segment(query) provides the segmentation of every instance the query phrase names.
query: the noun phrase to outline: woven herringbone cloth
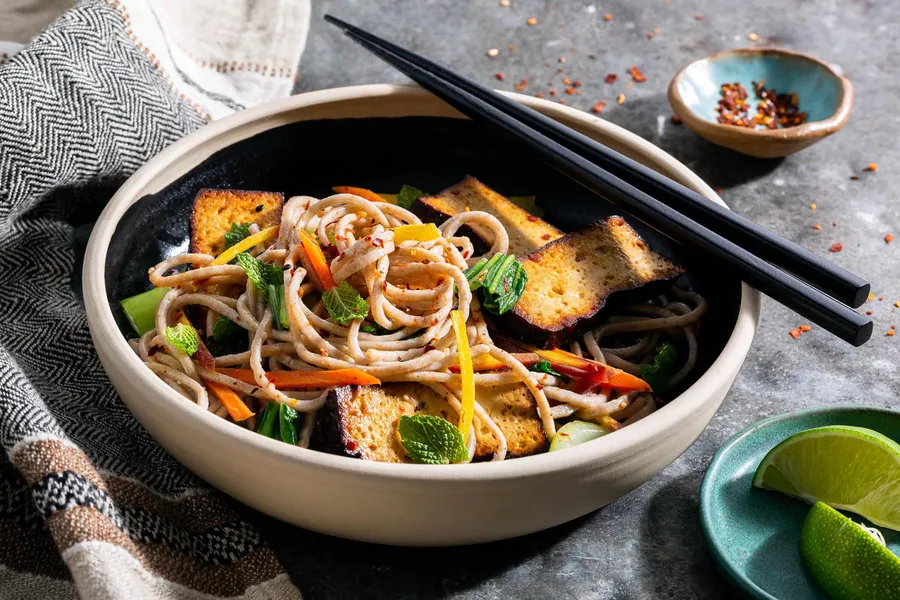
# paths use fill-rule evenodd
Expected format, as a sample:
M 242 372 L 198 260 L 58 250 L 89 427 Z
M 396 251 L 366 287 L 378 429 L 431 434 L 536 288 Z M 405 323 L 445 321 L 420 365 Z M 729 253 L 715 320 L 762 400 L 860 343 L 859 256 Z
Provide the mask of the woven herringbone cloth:
M 81 255 L 93 221 L 124 179 L 161 149 L 204 124 L 222 103 L 205 103 L 201 91 L 191 97 L 140 40 L 139 23 L 128 14 L 129 2 L 86 0 L 69 11 L 0 68 L 0 441 L 6 454 L 0 461 L 0 598 L 119 598 L 300 597 L 274 556 L 236 504 L 206 486 L 159 447 L 128 412 L 107 379 L 91 343 L 80 294 Z M 231 98 L 230 104 L 246 104 L 246 98 Z M 150 5 L 132 1 L 136 12 Z

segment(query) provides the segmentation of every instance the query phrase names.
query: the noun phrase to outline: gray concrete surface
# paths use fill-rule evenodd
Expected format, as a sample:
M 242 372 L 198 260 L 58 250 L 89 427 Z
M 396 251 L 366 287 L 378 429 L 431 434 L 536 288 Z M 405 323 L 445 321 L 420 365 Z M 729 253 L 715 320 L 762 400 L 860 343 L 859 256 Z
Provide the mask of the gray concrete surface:
M 900 316 L 900 239 L 889 246 L 882 240 L 889 231 L 900 238 L 900 151 L 897 146 L 900 124 L 896 107 L 900 92 L 898 69 L 900 12 L 895 2 L 808 0 L 802 3 L 773 1 L 653 0 L 515 0 L 505 9 L 495 0 L 461 1 L 439 0 L 316 0 L 309 43 L 302 62 L 297 92 L 361 83 L 403 81 L 403 77 L 357 47 L 320 19 L 328 11 L 438 60 L 482 82 L 510 90 L 523 76 L 538 82 L 528 92 L 546 91 L 549 80 L 561 91 L 559 67 L 584 83 L 582 96 L 562 96 L 571 104 L 587 111 L 597 100 L 608 100 L 604 117 L 663 147 L 719 189 L 732 208 L 870 279 L 877 299 L 866 306 L 877 323 L 873 340 L 857 350 L 815 329 L 794 341 L 787 332 L 804 321 L 771 301 L 766 301 L 755 344 L 727 399 L 702 437 L 677 461 L 645 485 L 610 506 L 567 525 L 521 539 L 469 548 L 434 550 L 384 548 L 326 538 L 262 518 L 264 528 L 306 598 L 642 598 L 715 599 L 735 596 L 713 565 L 701 535 L 697 507 L 700 482 L 713 452 L 736 431 L 768 415 L 819 405 L 845 403 L 898 407 L 900 336 L 884 336 Z M 856 102 L 850 122 L 839 134 L 785 160 L 760 161 L 712 146 L 682 127 L 672 125 L 664 88 L 681 65 L 723 49 L 747 45 L 750 32 L 760 35 L 760 41 L 812 53 L 840 66 L 856 87 Z M 626 88 L 629 66 L 640 66 L 648 81 Z M 609 71 L 620 75 L 615 86 L 602 83 Z M 877 173 L 861 172 L 869 162 L 879 163 Z M 842 253 L 827 251 L 835 241 L 843 243 Z M 493 46 L 502 52 L 493 60 L 485 54 Z M 615 95 L 626 93 L 626 103 L 616 106 Z M 502 83 L 492 77 L 500 70 L 507 75 Z M 526 26 L 529 17 L 537 17 L 537 26 Z M 661 31 L 650 40 L 646 34 L 657 28 Z

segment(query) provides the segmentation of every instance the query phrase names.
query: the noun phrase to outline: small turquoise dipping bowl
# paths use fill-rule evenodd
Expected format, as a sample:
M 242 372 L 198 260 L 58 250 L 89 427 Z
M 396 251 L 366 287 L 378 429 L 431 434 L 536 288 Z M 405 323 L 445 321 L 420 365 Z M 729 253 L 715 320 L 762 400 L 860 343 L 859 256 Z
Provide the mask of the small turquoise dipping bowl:
M 808 55 L 776 48 L 746 48 L 725 51 L 687 65 L 675 77 L 668 87 L 668 98 L 675 112 L 689 128 L 711 142 L 751 156 L 766 158 L 782 157 L 802 149 L 839 130 L 848 119 L 853 101 L 853 89 L 851 83 L 826 63 Z M 754 114 L 757 103 L 751 83 L 763 81 L 766 88 L 781 93 L 796 93 L 799 98 L 799 110 L 808 114 L 806 123 L 793 127 L 774 129 L 750 129 L 716 122 L 721 84 L 736 82 L 742 84 L 750 95 L 750 115 Z
M 700 520 L 711 554 L 725 576 L 744 596 L 758 600 L 829 600 L 802 564 L 798 545 L 800 530 L 811 505 L 779 493 L 752 487 L 753 474 L 769 450 L 795 433 L 817 427 L 836 425 L 848 425 L 872 429 L 900 442 L 900 411 L 865 406 L 827 406 L 773 416 L 743 430 L 726 442 L 713 457 L 702 484 L 700 494 Z M 892 552 L 900 555 L 900 532 L 878 526 Z M 871 525 L 858 515 L 845 513 L 855 521 Z

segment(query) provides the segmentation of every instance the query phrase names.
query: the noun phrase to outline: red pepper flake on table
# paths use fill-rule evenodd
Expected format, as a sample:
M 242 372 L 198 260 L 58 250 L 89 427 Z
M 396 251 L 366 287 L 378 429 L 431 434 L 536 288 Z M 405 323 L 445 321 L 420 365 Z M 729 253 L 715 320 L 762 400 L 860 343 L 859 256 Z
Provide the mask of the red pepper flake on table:
M 683 121 L 682 121 L 681 117 L 676 114 L 672 114 L 670 119 L 673 124 L 677 125 L 681 125 Z
M 630 73 L 632 77 L 635 82 L 646 82 L 646 76 L 641 72 L 637 66 L 630 66 Z
M 487 56 L 490 57 L 495 57 L 499 54 L 499 50 L 496 48 L 492 48 L 487 51 Z
M 895 331 L 893 329 L 889 329 L 886 333 L 886 336 L 892 337 L 895 335 Z
M 834 242 L 829 249 L 830 252 L 837 253 L 842 251 L 843 247 L 841 243 L 839 242 Z
M 801 324 L 800 329 L 803 332 L 807 332 L 811 330 L 811 327 L 808 325 L 802 325 Z
M 799 338 L 802 332 L 800 328 L 794 328 L 789 331 L 789 334 L 795 339 Z
M 501 81 L 505 80 L 505 74 L 502 72 L 498 72 L 494 74 L 494 76 L 496 80 Z
M 877 169 L 877 164 L 873 162 L 874 163 L 870 163 L 866 168 L 867 171 L 871 172 L 875 172 Z
M 621 105 L 622 104 L 624 103 L 626 98 L 624 94 L 619 94 L 617 97 L 617 104 Z
M 886 235 L 885 233 L 884 239 L 885 243 L 890 243 L 895 239 L 893 235 L 889 233 L 887 233 Z
M 612 84 L 616 82 L 617 78 L 617 74 L 613 73 L 610 73 L 605 76 L 604 81 L 608 84 Z
M 604 20 L 607 21 L 612 21 L 613 19 L 613 18 L 612 14 L 608 13 L 607 12 L 604 16 Z
M 598 101 L 592 108 L 593 112 L 597 114 L 601 114 L 603 111 L 606 104 L 606 101 Z
M 813 229 L 817 231 L 821 230 L 821 226 L 817 224 L 814 224 L 812 227 Z
M 750 33 L 749 35 L 748 33 L 748 40 L 751 41 L 757 41 L 760 39 L 759 38 L 758 34 L 754 33 Z
M 699 15 L 694 15 L 694 20 L 701 21 L 705 20 L 705 16 L 701 14 L 697 14 Z
M 502 7 L 509 7 L 510 5 L 510 0 L 500 0 L 498 4 Z
M 815 210 L 817 209 L 817 205 L 815 203 L 811 203 L 809 206 L 809 207 L 811 210 Z
M 534 17 L 530 18 L 526 21 L 526 22 L 528 26 L 533 26 L 537 24 L 537 19 Z

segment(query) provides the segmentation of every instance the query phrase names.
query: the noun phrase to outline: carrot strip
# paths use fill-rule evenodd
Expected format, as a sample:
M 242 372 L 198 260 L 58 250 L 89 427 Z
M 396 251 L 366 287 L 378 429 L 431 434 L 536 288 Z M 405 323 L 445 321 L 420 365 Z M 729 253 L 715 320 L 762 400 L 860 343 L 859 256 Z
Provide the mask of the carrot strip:
M 625 371 L 619 371 L 610 376 L 607 385 L 621 391 L 652 391 L 651 386 L 645 381 Z
M 338 286 L 334 280 L 327 260 L 321 248 L 312 235 L 305 231 L 300 231 L 300 239 L 306 259 L 307 265 L 312 274 L 320 285 L 321 291 L 327 291 Z
M 241 399 L 239 395 L 232 389 L 224 385 L 207 380 L 206 385 L 215 395 L 227 410 L 232 419 L 236 422 L 243 421 L 255 415 Z
M 276 225 L 262 230 L 255 234 L 251 235 L 225 250 L 212 261 L 209 266 L 214 266 L 227 264 L 239 254 L 261 243 L 267 242 L 276 237 L 279 231 L 279 226 Z
M 271 371 L 266 373 L 267 379 L 275 385 L 276 389 L 297 389 L 327 387 L 337 387 L 347 385 L 377 385 L 381 383 L 379 379 L 358 369 L 349 368 L 335 370 Z M 219 368 L 217 372 L 251 385 L 257 385 L 252 370 L 235 368 Z
M 332 190 L 337 193 L 346 193 L 355 195 L 363 198 L 371 202 L 385 202 L 386 198 L 368 189 L 350 186 L 334 186 Z
M 461 408 L 458 428 L 463 435 L 464 439 L 468 437 L 474 415 L 475 389 L 473 366 L 465 321 L 462 313 L 458 310 L 452 310 L 451 315 L 452 325 L 455 333 L 461 378 Z

